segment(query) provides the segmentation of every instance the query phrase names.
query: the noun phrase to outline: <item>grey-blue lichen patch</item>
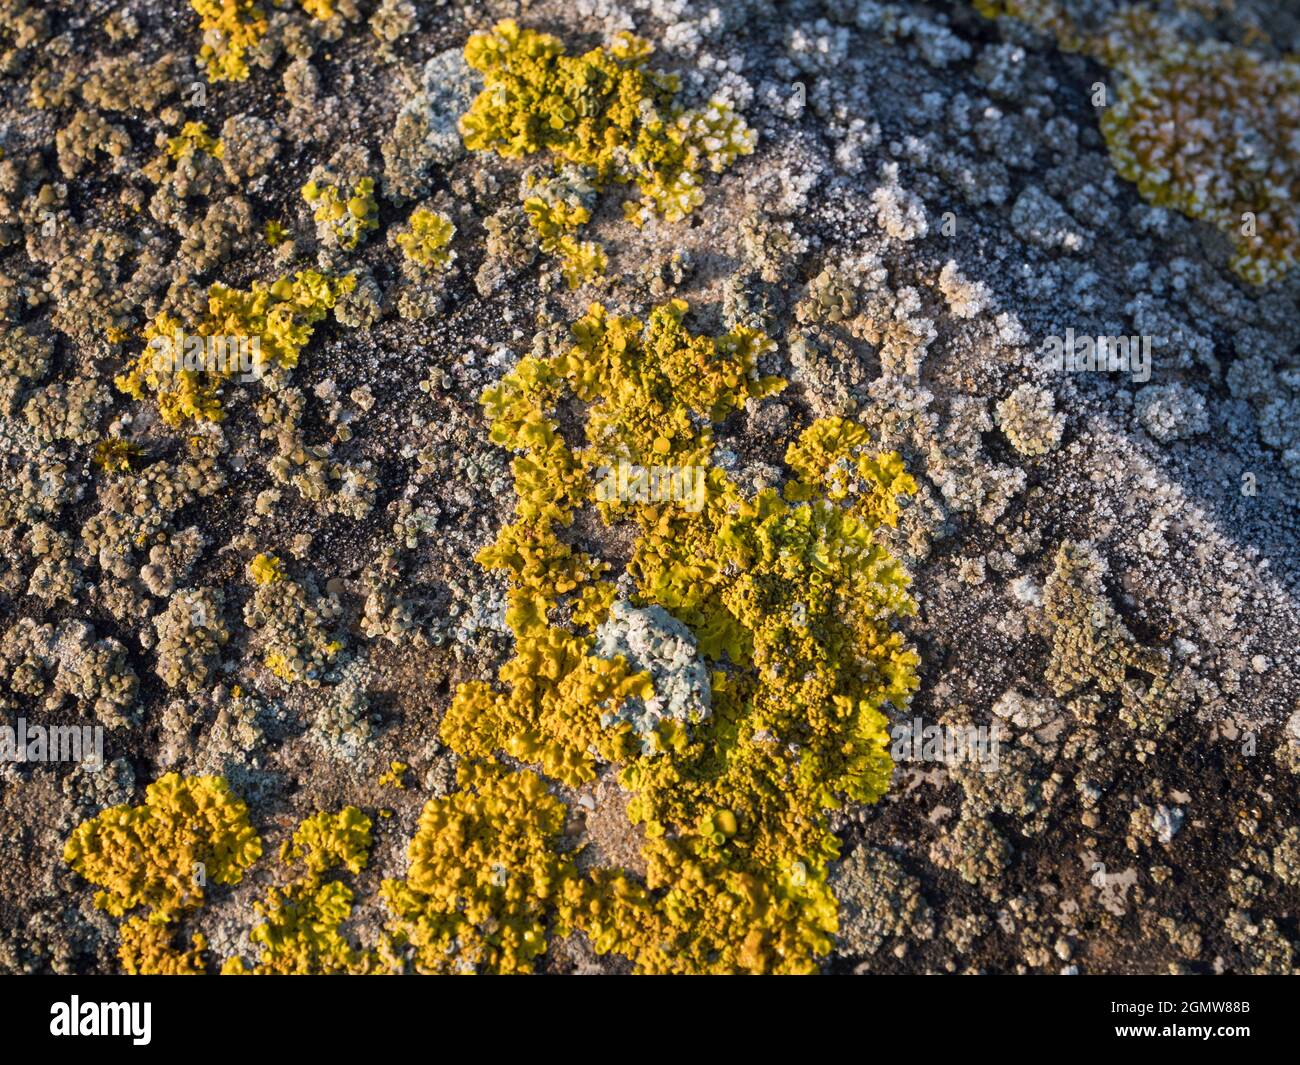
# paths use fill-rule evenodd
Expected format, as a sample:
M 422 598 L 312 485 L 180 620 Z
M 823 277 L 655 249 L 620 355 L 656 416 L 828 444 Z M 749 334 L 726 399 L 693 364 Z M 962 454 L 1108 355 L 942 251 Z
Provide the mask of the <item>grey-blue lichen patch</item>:
M 464 152 L 458 125 L 459 117 L 466 112 L 482 85 L 481 78 L 466 64 L 461 48 L 451 48 L 435 55 L 424 65 L 419 87 L 400 110 L 391 134 L 383 143 L 381 149 L 385 164 L 383 190 L 386 197 L 397 201 L 417 199 L 429 192 L 429 167 L 447 167 Z
M 657 605 L 639 609 L 623 599 L 613 604 L 608 618 L 596 631 L 595 656 L 608 659 L 623 657 L 631 671 L 649 673 L 655 692 L 649 699 L 629 698 L 601 717 L 603 726 L 626 720 L 641 740 L 643 754 L 653 754 L 658 748 L 657 727 L 662 720 L 669 719 L 689 725 L 706 720 L 711 714 L 711 687 L 709 674 L 697 651 L 696 641 L 686 626 Z

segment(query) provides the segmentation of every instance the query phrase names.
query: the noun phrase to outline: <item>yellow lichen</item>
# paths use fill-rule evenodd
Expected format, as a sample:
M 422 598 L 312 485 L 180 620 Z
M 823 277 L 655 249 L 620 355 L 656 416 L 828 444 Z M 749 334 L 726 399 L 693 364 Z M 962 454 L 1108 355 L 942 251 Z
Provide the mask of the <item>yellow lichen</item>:
M 164 923 L 203 903 L 205 883 L 236 884 L 261 853 L 261 841 L 248 823 L 246 805 L 232 794 L 224 778 L 212 776 L 184 778 L 172 772 L 147 787 L 143 805 L 110 807 L 75 829 L 64 847 L 64 859 L 83 877 L 102 888 L 95 896 L 96 906 L 117 917 L 140 906 L 148 907 L 150 920 Z
M 489 972 L 506 974 L 530 971 L 534 959 L 545 950 L 555 904 L 575 875 L 573 864 L 554 847 L 565 820 L 565 806 L 547 792 L 540 778 L 529 772 L 509 773 L 494 765 L 463 763 L 457 771 L 459 790 L 453 795 L 427 802 L 408 850 L 410 866 L 405 880 L 385 880 L 383 894 L 393 917 L 388 926 L 390 938 L 386 953 L 396 958 L 409 958 L 417 973 Z
M 488 150 L 513 159 L 543 151 L 591 172 L 597 188 L 633 182 L 640 192 L 640 202 L 625 205 L 626 216 L 639 223 L 653 213 L 672 221 L 681 219 L 703 201 L 702 176 L 706 171 L 721 172 L 738 157 L 753 150 L 755 136 L 729 105 L 716 100 L 700 111 L 687 111 L 674 103 L 680 80 L 647 67 L 649 43 L 623 31 L 610 46 L 570 57 L 557 37 L 522 29 L 508 18 L 496 24 L 490 33 L 472 35 L 464 53 L 469 65 L 483 74 L 486 85 L 459 123 L 465 145 L 472 150 Z
M 316 324 L 334 307 L 339 297 L 355 288 L 354 276 L 334 277 L 308 269 L 269 283 L 255 281 L 247 292 L 216 283 L 209 288 L 208 313 L 198 322 L 187 326 L 164 312 L 144 329 L 145 349 L 115 381 L 118 390 L 139 400 L 153 393 L 163 421 L 176 427 L 191 419 L 218 421 L 224 416 L 219 392 L 225 382 L 246 371 L 257 377 L 270 367 L 293 368 L 312 335 Z
M 249 574 L 258 585 L 267 585 L 284 579 L 284 566 L 282 560 L 275 556 L 263 553 L 257 555 L 249 564 Z
M 303 186 L 301 193 L 304 199 L 315 207 L 313 219 L 332 234 L 339 247 L 345 250 L 355 250 L 362 242 L 368 233 L 378 228 L 377 203 L 374 197 L 374 179 L 369 177 L 362 177 L 349 193 L 338 185 L 310 180 Z
M 287 864 L 302 863 L 310 876 L 319 876 L 332 869 L 342 867 L 354 874 L 359 873 L 366 863 L 370 846 L 371 823 L 369 818 L 357 808 L 348 806 L 335 815 L 322 811 L 302 822 L 291 839 L 282 847 L 280 859 Z
M 111 437 L 100 441 L 95 447 L 92 460 L 99 469 L 109 473 L 125 473 L 130 472 L 143 454 L 143 449 L 136 443 L 116 437 Z
M 174 945 L 175 931 L 170 925 L 154 923 L 141 917 L 131 917 L 121 925 L 119 955 L 123 970 L 128 975 L 201 975 L 205 972 L 203 954 L 207 946 L 206 938 L 200 934 L 192 935 L 190 950 L 180 950 Z
M 205 123 L 191 121 L 185 124 L 178 135 L 167 140 L 165 154 L 173 160 L 179 160 L 198 150 L 218 159 L 224 156 L 224 146 L 220 140 L 209 135 Z
M 916 685 L 916 658 L 889 621 L 913 610 L 905 572 L 876 539 L 875 530 L 898 520 L 898 497 L 916 491 L 897 454 L 872 452 L 866 427 L 837 419 L 813 423 L 788 450 L 791 482 L 748 498 L 712 461 L 713 423 L 784 384 L 757 374 L 756 361 L 771 342 L 743 327 L 716 339 L 692 335 L 682 325 L 687 306 L 676 300 L 656 309 L 647 320 L 611 317 L 597 305 L 573 327 L 574 345 L 547 360 L 529 356 L 483 398 L 494 440 L 515 450 L 516 518 L 478 558 L 509 577 L 507 620 L 516 637 L 516 657 L 499 671 L 500 689 L 476 682 L 460 687 L 443 721 L 442 738 L 464 757 L 486 759 L 503 752 L 570 786 L 593 779 L 601 762 L 619 764 L 631 820 L 644 828 L 645 882 L 609 870 L 566 883 L 552 919 L 585 930 L 600 951 L 618 950 L 646 971 L 809 971 L 830 948 L 837 912 L 825 873 L 838 848 L 825 812 L 882 795 L 891 772 L 883 704 L 904 705 Z M 614 711 L 626 700 L 650 695 L 650 676 L 592 654 L 592 629 L 604 619 L 616 591 L 600 563 L 575 551 L 559 533 L 584 506 L 594 506 L 605 524 L 630 523 L 636 537 L 628 569 L 641 601 L 665 607 L 689 626 L 712 673 L 712 716 L 690 728 L 663 721 L 654 744 L 637 744 Z M 698 508 L 669 500 L 622 499 L 595 491 L 596 471 L 616 461 L 698 468 L 705 488 Z M 554 411 L 570 395 L 585 405 L 587 446 L 575 451 L 560 433 Z
M 1290 54 L 1270 60 L 1243 46 L 1210 40 L 1187 40 L 1177 25 L 1142 4 L 1118 9 L 1093 30 L 1082 29 L 1057 0 L 976 0 L 975 7 L 987 17 L 1014 16 L 1055 37 L 1063 50 L 1083 53 L 1121 74 L 1113 98 L 1101 113 L 1101 128 L 1117 171 L 1136 186 L 1147 201 L 1213 224 L 1233 241 L 1232 269 L 1250 283 L 1263 284 L 1281 279 L 1300 257 L 1300 223 L 1294 210 L 1300 191 L 1300 58 Z
M 249 73 L 246 55 L 249 50 L 256 46 L 267 30 L 268 23 L 261 9 L 251 0 L 190 0 L 191 7 L 200 16 L 200 27 L 204 32 L 204 42 L 199 53 L 199 60 L 204 66 L 210 81 L 245 80 Z
M 415 209 L 409 217 L 409 230 L 396 236 L 396 241 L 407 260 L 426 270 L 442 270 L 447 268 L 455 258 L 455 252 L 449 247 L 456 230 L 450 218 L 441 213 L 425 209 Z
M 339 930 L 352 912 L 353 892 L 339 880 L 325 880 L 326 873 L 342 868 L 355 875 L 361 872 L 368 859 L 371 842 L 371 820 L 356 807 L 346 807 L 336 814 L 322 811 L 303 821 L 279 854 L 285 866 L 302 866 L 302 873 L 284 887 L 272 887 L 255 908 L 263 920 L 250 932 L 250 940 L 260 948 L 259 958 L 251 969 L 238 957 L 227 959 L 221 971 L 228 974 L 324 974 L 369 972 L 374 966 L 373 955 L 350 944 Z
M 270 247 L 277 247 L 289 239 L 289 234 L 283 225 L 278 220 L 268 220 L 263 226 L 263 238 Z

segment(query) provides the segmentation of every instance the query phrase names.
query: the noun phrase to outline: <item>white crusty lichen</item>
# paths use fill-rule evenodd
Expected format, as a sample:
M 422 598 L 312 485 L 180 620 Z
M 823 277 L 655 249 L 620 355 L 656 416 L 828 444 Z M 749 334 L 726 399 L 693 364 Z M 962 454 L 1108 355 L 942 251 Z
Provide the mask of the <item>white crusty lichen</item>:
M 649 673 L 655 693 L 648 699 L 628 698 L 602 718 L 602 724 L 607 726 L 617 721 L 628 721 L 641 741 L 643 753 L 650 754 L 657 750 L 657 726 L 664 718 L 693 725 L 708 718 L 711 712 L 711 687 L 709 674 L 698 654 L 695 640 L 686 626 L 657 605 L 640 609 L 621 599 L 612 605 L 608 619 L 597 629 L 593 655 L 610 660 L 622 656 L 631 671 Z
M 380 147 L 385 163 L 383 182 L 385 196 L 398 202 L 419 198 L 428 192 L 430 167 L 447 167 L 465 152 L 457 123 L 482 87 L 482 80 L 466 63 L 461 48 L 452 48 L 434 55 L 424 66 L 419 87 L 399 110 L 392 132 Z
M 925 237 L 929 229 L 924 202 L 917 195 L 903 188 L 898 181 L 898 164 L 888 163 L 881 167 L 882 184 L 873 191 L 871 199 L 878 225 L 893 239 L 906 242 Z
M 1161 442 L 1170 442 L 1191 437 L 1209 430 L 1209 423 L 1205 402 L 1201 395 L 1192 389 L 1178 382 L 1167 385 L 1153 385 L 1142 389 L 1135 398 L 1134 409 L 1137 419 L 1150 435 Z
M 933 938 L 935 927 L 933 914 L 921 891 L 920 882 L 912 876 L 885 850 L 860 843 L 842 862 L 837 863 L 831 875 L 831 883 L 841 907 L 837 937 L 844 951 L 854 956 L 871 956 L 891 939 L 925 941 Z
M 941 270 L 938 281 L 938 287 L 948 304 L 949 308 L 956 317 L 963 319 L 973 318 L 989 307 L 991 300 L 990 289 L 982 282 L 969 280 L 961 273 L 955 261 L 949 260 Z
M 71 620 L 55 625 L 38 623 L 30 618 L 20 618 L 0 639 L 0 707 L 12 708 L 9 695 L 44 700 L 44 707 L 53 711 L 69 700 L 92 710 L 96 718 L 108 728 L 126 724 L 136 701 L 138 681 L 123 644 L 113 638 L 98 638 L 93 627 L 87 621 Z

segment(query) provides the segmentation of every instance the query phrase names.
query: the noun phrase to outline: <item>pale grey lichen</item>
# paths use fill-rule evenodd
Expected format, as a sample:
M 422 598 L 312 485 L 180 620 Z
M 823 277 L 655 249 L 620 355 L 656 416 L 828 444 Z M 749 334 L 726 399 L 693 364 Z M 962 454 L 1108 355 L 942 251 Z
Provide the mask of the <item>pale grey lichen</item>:
M 1150 385 L 1140 390 L 1135 398 L 1134 409 L 1140 424 L 1157 440 L 1168 442 L 1187 438 L 1208 431 L 1209 421 L 1204 398 L 1196 391 L 1180 383 L 1174 383 L 1167 385 Z
M 709 673 L 698 653 L 695 639 L 687 627 L 658 606 L 637 609 L 624 599 L 612 604 L 608 619 L 597 629 L 593 655 L 610 660 L 622 655 L 631 672 L 649 672 L 655 692 L 649 699 L 630 698 L 602 716 L 602 724 L 608 726 L 617 721 L 627 721 L 641 740 L 643 753 L 651 754 L 657 750 L 656 728 L 663 719 L 670 719 L 685 724 L 695 724 L 707 719 L 711 713 L 711 687 Z
M 411 96 L 398 113 L 392 133 L 383 143 L 381 149 L 385 164 L 383 183 L 385 195 L 399 202 L 420 197 L 429 191 L 429 171 L 432 166 L 446 167 L 464 152 L 457 122 L 481 87 L 481 78 L 466 64 L 461 48 L 450 48 L 433 56 L 423 67 L 419 90 Z
M 887 851 L 862 843 L 834 867 L 830 877 L 830 884 L 840 904 L 840 918 L 837 936 L 843 948 L 852 955 L 873 955 L 890 939 L 930 940 L 934 935 L 935 923 L 930 908 L 922 894 L 919 881 L 908 873 Z

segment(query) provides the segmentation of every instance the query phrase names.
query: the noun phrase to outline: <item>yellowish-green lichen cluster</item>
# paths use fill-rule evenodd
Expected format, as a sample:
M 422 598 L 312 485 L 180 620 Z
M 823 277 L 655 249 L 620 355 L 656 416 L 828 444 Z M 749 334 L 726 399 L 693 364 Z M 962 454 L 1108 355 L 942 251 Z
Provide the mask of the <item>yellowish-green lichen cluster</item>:
M 258 586 L 271 584 L 284 579 L 284 566 L 282 560 L 275 556 L 261 553 L 252 560 L 249 565 L 249 574 Z
M 179 426 L 191 419 L 218 421 L 224 417 L 219 393 L 223 384 L 241 371 L 240 360 L 247 356 L 251 372 L 259 374 L 270 368 L 293 368 L 318 323 L 357 282 L 352 275 L 336 277 L 308 269 L 269 283 L 255 281 L 247 291 L 216 283 L 210 287 L 207 313 L 199 322 L 187 325 L 166 312 L 157 316 L 143 331 L 145 349 L 115 382 L 118 390 L 139 400 L 151 393 L 156 399 L 161 417 L 168 425 Z M 197 339 L 205 361 L 188 369 L 183 357 Z
M 645 883 L 613 870 L 569 881 L 555 902 L 554 921 L 585 930 L 600 951 L 625 953 L 642 971 L 809 971 L 830 948 L 837 910 L 825 874 L 839 847 L 825 816 L 847 802 L 872 802 L 885 791 L 891 770 L 883 705 L 905 703 L 916 686 L 916 658 L 889 621 L 914 609 L 903 569 L 875 539 L 875 530 L 898 519 L 898 496 L 916 491 L 897 454 L 873 454 L 865 427 L 836 419 L 815 422 L 788 451 L 792 481 L 749 497 L 712 461 L 713 425 L 747 403 L 781 389 L 783 381 L 758 375 L 756 363 L 771 341 L 743 327 L 717 338 L 692 335 L 684 326 L 685 304 L 674 300 L 642 320 L 610 316 L 598 305 L 573 326 L 574 344 L 551 358 L 528 357 L 483 398 L 495 441 L 515 451 L 516 518 L 478 558 L 509 577 L 507 621 L 516 637 L 516 657 L 500 670 L 500 688 L 474 682 L 460 688 L 443 722 L 443 740 L 464 757 L 485 760 L 507 754 L 572 787 L 594 779 L 602 763 L 613 763 L 631 797 L 627 812 L 644 834 Z M 617 592 L 604 564 L 574 549 L 562 535 L 578 510 L 590 505 L 608 525 L 630 524 L 637 537 L 628 568 L 641 602 L 661 605 L 689 626 L 712 673 L 712 714 L 691 727 L 666 719 L 648 756 L 613 710 L 653 689 L 649 675 L 592 654 L 594 628 L 605 619 Z M 702 505 L 619 499 L 595 492 L 598 469 L 618 463 L 699 468 L 706 481 Z M 561 435 L 555 416 L 567 396 L 587 405 L 586 447 L 575 449 Z
M 374 195 L 374 179 L 368 176 L 360 178 L 349 192 L 338 184 L 309 180 L 301 189 L 303 198 L 315 208 L 313 217 L 319 228 L 323 228 L 343 250 L 355 250 L 362 242 L 368 233 L 378 228 L 377 205 Z
M 180 159 L 196 151 L 204 152 L 216 159 L 221 159 L 224 154 L 224 147 L 220 139 L 214 138 L 208 133 L 206 123 L 186 122 L 177 136 L 166 139 L 165 155 L 174 160 Z
M 253 0 L 190 0 L 191 6 L 200 18 L 200 27 L 204 34 L 204 42 L 199 53 L 199 59 L 211 82 L 245 80 L 250 75 L 246 56 L 249 50 L 256 46 L 267 31 L 268 23 L 263 11 Z
M 716 99 L 700 110 L 686 110 L 676 102 L 679 78 L 648 68 L 649 43 L 624 31 L 609 46 L 569 56 L 559 38 L 525 29 L 508 19 L 498 23 L 491 32 L 472 36 L 464 49 L 467 62 L 484 76 L 485 86 L 459 124 L 466 147 L 516 159 L 543 152 L 589 176 L 596 191 L 617 184 L 635 184 L 641 199 L 624 204 L 625 217 L 639 225 L 655 215 L 670 221 L 681 220 L 703 201 L 702 177 L 706 172 L 721 173 L 739 156 L 752 152 L 756 137 L 730 105 Z M 597 244 L 577 240 L 573 234 L 590 219 L 590 208 L 569 198 L 529 193 L 524 205 L 547 250 L 561 255 L 565 279 L 572 288 L 605 270 L 605 256 Z
M 591 219 L 591 212 L 585 200 L 590 198 L 590 192 L 586 197 L 579 181 L 555 179 L 540 181 L 530 174 L 529 195 L 524 199 L 523 210 L 528 221 L 537 234 L 541 251 L 560 257 L 562 275 L 570 289 L 575 289 L 585 282 L 604 273 L 607 265 L 607 255 L 597 242 L 577 240 L 576 233 Z
M 124 924 L 120 956 L 126 972 L 198 971 L 202 938 L 195 939 L 193 952 L 180 952 L 172 947 L 173 926 L 185 913 L 203 905 L 207 883 L 237 884 L 262 853 L 262 842 L 249 824 L 246 805 L 234 796 L 224 778 L 211 776 L 183 778 L 172 772 L 147 787 L 142 805 L 111 807 L 75 828 L 64 847 L 64 860 L 83 877 L 100 887 L 94 905 L 118 918 L 142 907 L 147 913 L 133 916 Z
M 360 873 L 369 855 L 371 819 L 353 807 L 307 818 L 280 854 L 299 875 L 258 903 L 257 959 L 227 958 L 223 972 L 529 971 L 554 935 L 580 929 L 601 953 L 619 952 L 647 972 L 808 972 L 830 948 L 838 909 L 826 875 L 839 850 L 828 813 L 884 794 L 891 773 L 884 706 L 905 704 L 916 686 L 917 657 L 893 626 L 914 608 L 905 571 L 876 538 L 916 487 L 897 454 L 875 451 L 865 426 L 836 418 L 813 422 L 786 451 L 787 484 L 749 493 L 714 461 L 714 425 L 785 386 L 757 366 L 773 342 L 750 327 L 709 338 L 685 328 L 686 303 L 671 301 L 641 320 L 590 307 L 558 354 L 528 357 L 482 398 L 494 442 L 514 452 L 515 516 L 478 560 L 505 575 L 515 654 L 493 683 L 463 684 L 443 719 L 442 737 L 460 758 L 457 791 L 427 803 L 409 849 L 408 875 L 382 886 L 391 921 L 375 950 L 352 946 L 340 930 L 352 911 L 353 890 L 329 873 Z M 469 41 L 465 56 L 488 83 L 460 124 L 467 147 L 517 157 L 546 152 L 559 164 L 552 175 L 530 172 L 522 211 L 572 288 L 604 272 L 604 249 L 576 235 L 589 222 L 596 193 L 616 184 L 635 184 L 640 198 L 624 206 L 630 221 L 679 220 L 702 202 L 701 180 L 753 149 L 754 135 L 725 103 L 690 112 L 677 105 L 678 79 L 648 68 L 649 45 L 628 34 L 581 56 L 567 56 L 558 40 L 505 22 Z M 96 900 L 115 915 L 146 904 L 151 912 L 122 926 L 122 960 L 131 971 L 203 971 L 203 937 L 186 952 L 173 943 L 178 915 L 202 902 L 168 872 L 215 848 L 225 857 L 207 875 L 234 884 L 262 847 L 222 779 L 168 777 L 150 787 L 144 806 L 89 820 L 68 841 L 67 860 L 91 881 L 112 887 Z M 152 393 L 167 424 L 222 417 L 219 391 L 234 369 L 158 362 L 154 340 L 256 337 L 256 369 L 293 367 L 318 323 L 357 281 L 306 271 L 243 291 L 215 284 L 197 324 L 161 313 L 143 331 L 150 346 L 116 383 L 136 399 Z M 267 669 L 285 681 L 316 681 L 342 648 L 327 630 L 338 606 L 288 577 L 278 557 L 259 553 L 248 566 L 255 589 L 243 612 Z M 690 637 L 709 712 L 665 717 L 634 729 L 625 708 L 656 698 L 656 677 L 622 653 L 597 653 L 597 632 L 617 614 L 652 606 Z M 547 782 L 582 788 L 604 772 L 616 777 L 643 849 L 640 871 L 580 867 L 562 840 L 568 811 Z M 372 179 L 340 180 L 319 168 L 301 190 L 327 243 L 353 250 L 378 226 Z M 213 79 L 246 77 L 245 54 L 265 30 L 258 10 L 241 2 L 196 4 L 211 33 L 209 73 Z M 455 226 L 448 215 L 422 206 L 392 238 L 409 268 L 425 273 L 450 267 Z M 597 485 L 613 465 L 675 469 L 700 480 L 692 499 L 621 496 Z M 609 565 L 571 545 L 568 531 L 581 510 L 634 541 L 623 585 L 610 578 Z M 170 817 L 176 794 L 212 816 L 184 833 L 172 828 L 149 836 L 159 855 L 116 828 Z M 164 157 L 222 156 L 222 144 L 193 122 L 167 143 Z M 576 400 L 586 413 L 581 443 L 561 433 L 558 410 Z M 405 765 L 394 761 L 380 783 L 400 787 Z M 306 8 L 322 19 L 333 14 L 328 2 Z
M 450 245 L 456 229 L 451 219 L 441 212 L 420 208 L 413 211 L 408 220 L 408 230 L 395 236 L 395 241 L 407 261 L 423 271 L 444 270 L 455 260 L 455 254 Z
M 1273 60 L 1239 45 L 1210 40 L 1189 40 L 1168 20 L 1145 5 L 1132 5 L 1115 11 L 1095 30 L 1082 29 L 1057 0 L 975 0 L 976 9 L 989 18 L 1012 16 L 1054 36 L 1063 50 L 1083 53 L 1121 74 L 1114 98 L 1101 114 L 1101 128 L 1117 171 L 1136 186 L 1147 201 L 1214 224 L 1233 241 L 1232 269 L 1251 284 L 1266 284 L 1282 278 L 1300 258 L 1300 223 L 1294 206 L 1300 196 L 1300 59 L 1290 53 Z
M 535 958 L 546 950 L 548 927 L 563 890 L 575 881 L 573 862 L 558 852 L 556 843 L 565 821 L 565 805 L 548 793 L 542 779 L 528 771 L 512 773 L 492 763 L 467 764 L 458 769 L 458 792 L 426 804 L 408 851 L 410 866 L 405 880 L 384 882 L 384 898 L 393 917 L 388 926 L 393 957 L 410 960 L 416 971 L 424 973 L 488 972 L 513 973 L 530 971 Z
M 375 966 L 374 954 L 352 946 L 339 929 L 352 912 L 353 892 L 346 884 L 325 877 L 335 870 L 345 870 L 354 875 L 361 872 L 368 860 L 371 843 L 371 819 L 350 805 L 336 814 L 323 811 L 304 820 L 281 849 L 280 860 L 286 867 L 301 866 L 303 871 L 286 886 L 270 888 L 265 899 L 256 904 L 256 912 L 264 919 L 250 932 L 250 940 L 260 948 L 258 960 L 250 969 L 238 955 L 226 960 L 221 970 L 227 974 L 326 974 L 370 972 Z
M 282 223 L 273 219 L 265 222 L 263 229 L 263 238 L 270 247 L 274 248 L 279 246 L 289 239 L 288 232 Z
M 142 448 L 136 443 L 116 437 L 110 437 L 102 440 L 96 444 L 92 457 L 95 466 L 107 473 L 125 473 L 130 472 L 143 453 Z
M 784 386 L 756 368 L 771 341 L 742 326 L 716 339 L 688 332 L 684 302 L 672 301 L 642 320 L 612 316 L 596 305 L 573 328 L 573 345 L 547 358 L 529 356 L 483 397 L 494 440 L 515 451 L 516 516 L 479 560 L 509 576 L 508 613 L 517 655 L 500 670 L 500 687 L 476 682 L 460 687 L 443 721 L 442 738 L 462 757 L 457 792 L 427 803 L 409 850 L 409 874 L 382 887 L 391 918 L 376 951 L 353 947 L 339 929 L 352 910 L 352 889 L 324 875 L 337 868 L 360 872 L 369 849 L 370 820 L 354 808 L 305 820 L 280 856 L 304 872 L 286 887 L 270 889 L 252 938 L 263 950 L 251 971 L 238 956 L 225 962 L 225 972 L 529 971 L 552 935 L 581 929 L 600 952 L 619 952 L 647 972 L 807 972 L 830 950 L 838 912 L 826 875 L 839 847 L 827 814 L 850 802 L 873 802 L 886 790 L 891 770 L 883 706 L 905 704 L 916 685 L 916 659 L 891 622 L 913 610 L 905 574 L 874 534 L 897 521 L 901 497 L 916 491 L 897 454 L 874 452 L 865 426 L 836 418 L 813 422 L 787 450 L 788 484 L 748 495 L 713 461 L 713 424 Z M 220 779 L 170 777 L 151 788 L 145 807 L 107 813 L 76 829 L 66 854 L 76 870 L 113 889 L 99 903 L 115 915 L 147 902 L 165 925 L 193 901 L 178 876 L 206 846 L 238 857 L 212 869 L 217 882 L 235 882 L 262 847 Z M 710 672 L 711 713 L 685 721 L 664 717 L 648 745 L 617 712 L 629 700 L 653 697 L 655 681 L 624 658 L 595 655 L 594 631 L 609 617 L 618 592 L 602 563 L 567 544 L 563 533 L 582 508 L 593 508 L 607 526 L 630 525 L 636 537 L 628 570 L 639 602 L 665 607 L 687 625 Z M 536 772 L 506 768 L 504 754 L 568 786 L 582 786 L 609 765 L 628 795 L 627 815 L 642 837 L 643 877 L 604 867 L 582 872 L 561 842 L 567 809 Z M 612 461 L 699 468 L 705 480 L 699 505 L 599 492 L 595 480 Z M 159 834 L 163 854 L 119 838 L 112 826 L 157 818 L 177 790 L 215 796 L 194 806 L 221 814 L 178 840 L 175 830 Z M 132 926 L 123 930 L 123 952 L 137 971 L 201 969 L 201 939 L 188 954 L 172 947 L 170 935 Z M 249 566 L 259 588 L 249 606 L 255 618 L 285 617 L 284 590 L 304 594 L 270 555 Z M 556 409 L 572 397 L 586 404 L 585 446 L 573 447 L 558 429 Z

